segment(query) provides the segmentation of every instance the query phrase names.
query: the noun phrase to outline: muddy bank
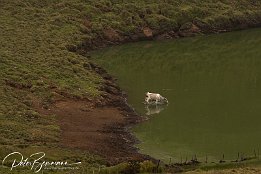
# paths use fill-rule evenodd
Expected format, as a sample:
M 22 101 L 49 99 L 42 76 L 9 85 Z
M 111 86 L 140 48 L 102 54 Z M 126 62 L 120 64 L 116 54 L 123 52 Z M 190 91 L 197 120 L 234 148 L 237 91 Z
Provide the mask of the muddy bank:
M 95 103 L 95 109 L 97 110 L 101 109 L 102 110 L 107 109 L 105 108 L 115 111 L 104 115 L 103 110 L 101 114 L 105 119 L 110 120 L 109 124 L 103 124 L 102 129 L 98 131 L 102 134 L 110 135 L 110 138 L 102 142 L 106 148 L 101 149 L 102 148 L 98 148 L 97 154 L 104 156 L 106 153 L 105 158 L 111 163 L 116 164 L 121 162 L 132 161 L 143 161 L 148 159 L 154 161 L 154 159 L 149 156 L 138 153 L 138 149 L 133 146 L 139 141 L 135 137 L 129 130 L 132 126 L 144 120 L 145 118 L 137 114 L 133 108 L 127 104 L 127 94 L 123 91 L 119 87 L 116 80 L 110 75 L 104 69 L 93 63 L 90 64 L 93 70 L 97 73 L 104 79 L 104 83 L 99 90 L 103 92 L 101 96 Z M 117 116 L 117 119 L 113 118 Z M 103 152 L 104 149 L 106 150 Z
M 57 118 L 57 121 L 61 129 L 61 137 L 60 146 L 68 148 L 72 148 L 84 150 L 102 157 L 105 159 L 108 165 L 114 165 L 122 162 L 133 161 L 155 160 L 148 156 L 138 153 L 138 149 L 133 146 L 138 140 L 131 134 L 129 130 L 130 126 L 143 120 L 143 117 L 140 116 L 127 104 L 126 95 L 117 85 L 114 78 L 113 78 L 103 69 L 92 63 L 90 65 L 93 71 L 97 73 L 103 78 L 104 82 L 101 86 L 100 90 L 102 94 L 100 98 L 91 101 L 87 99 L 79 99 L 62 94 L 56 98 L 54 103 L 47 108 L 44 108 L 40 102 L 35 102 L 34 106 L 38 112 L 44 115 L 48 115 L 55 114 Z

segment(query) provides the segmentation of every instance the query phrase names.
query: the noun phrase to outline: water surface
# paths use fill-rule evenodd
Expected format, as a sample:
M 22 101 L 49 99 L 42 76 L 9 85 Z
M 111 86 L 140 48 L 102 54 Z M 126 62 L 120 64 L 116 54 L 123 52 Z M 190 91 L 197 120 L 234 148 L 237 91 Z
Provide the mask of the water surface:
M 236 159 L 238 154 L 253 155 L 253 150 L 258 151 L 261 143 L 261 29 L 250 30 L 214 35 L 166 41 L 140 42 L 104 49 L 93 54 L 93 59 L 117 78 L 120 85 L 129 95 L 128 102 L 142 115 L 148 115 L 149 120 L 135 127 L 133 131 L 141 142 L 138 146 L 142 152 L 166 161 L 171 157 L 175 162 L 186 158 L 190 159 L 194 155 L 203 160 L 207 155 L 210 160 L 220 160 L 224 154 L 226 159 Z M 144 95 L 147 91 L 159 93 L 168 98 L 169 106 L 154 108 L 146 108 L 143 103 Z

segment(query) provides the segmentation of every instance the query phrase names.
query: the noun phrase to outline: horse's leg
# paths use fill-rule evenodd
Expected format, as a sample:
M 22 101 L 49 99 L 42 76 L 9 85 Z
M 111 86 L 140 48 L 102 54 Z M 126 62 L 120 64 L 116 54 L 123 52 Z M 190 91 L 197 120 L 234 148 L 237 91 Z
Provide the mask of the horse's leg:
M 147 97 L 146 100 L 147 103 L 149 103 L 149 97 Z

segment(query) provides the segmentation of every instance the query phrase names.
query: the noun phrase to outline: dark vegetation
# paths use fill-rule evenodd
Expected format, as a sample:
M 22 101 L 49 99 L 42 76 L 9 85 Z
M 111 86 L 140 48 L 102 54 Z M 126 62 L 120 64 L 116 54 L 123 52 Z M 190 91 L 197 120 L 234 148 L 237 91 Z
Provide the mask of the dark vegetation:
M 78 49 L 91 49 L 101 46 L 154 36 L 159 36 L 165 33 L 171 37 L 179 35 L 174 32 L 189 30 L 195 26 L 205 32 L 212 32 L 227 29 L 238 29 L 253 26 L 260 26 L 261 20 L 261 1 L 257 0 L 204 0 L 200 1 L 194 0 L 137 0 L 40 0 L 0 0 L 0 111 L 0 160 L 11 151 L 22 151 L 29 154 L 40 149 L 50 154 L 50 158 L 78 159 L 83 160 L 86 168 L 96 168 L 103 163 L 99 158 L 89 154 L 61 149 L 58 145 L 60 138 L 60 129 L 54 116 L 46 116 L 38 113 L 35 107 L 38 103 L 46 109 L 58 98 L 62 97 L 93 101 L 99 98 L 101 94 L 100 88 L 103 80 L 92 68 L 87 58 L 72 52 Z M 146 162 L 142 170 L 146 170 Z

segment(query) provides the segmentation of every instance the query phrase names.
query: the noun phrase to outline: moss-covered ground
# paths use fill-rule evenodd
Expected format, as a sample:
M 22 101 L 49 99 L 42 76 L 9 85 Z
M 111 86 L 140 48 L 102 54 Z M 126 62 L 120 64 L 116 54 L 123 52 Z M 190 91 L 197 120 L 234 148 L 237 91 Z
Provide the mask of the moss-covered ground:
M 0 148 L 0 160 L 10 152 L 21 151 L 27 154 L 44 150 L 53 159 L 67 158 L 72 160 L 79 157 L 89 169 L 103 163 L 99 158 L 92 155 L 63 149 L 58 146 L 60 139 L 60 129 L 54 116 L 46 116 L 38 113 L 34 106 L 34 102 L 38 101 L 46 108 L 53 103 L 55 98 L 60 95 L 73 98 L 93 100 L 99 97 L 101 93 L 99 89 L 103 79 L 92 70 L 88 59 L 75 53 L 68 51 L 68 49 L 81 45 L 83 41 L 102 40 L 106 37 L 105 30 L 112 29 L 125 36 L 129 36 L 138 32 L 144 27 L 161 32 L 177 29 L 186 23 L 195 20 L 203 22 L 210 26 L 232 26 L 249 21 L 257 22 L 261 20 L 261 0 L 204 0 L 200 1 L 194 0 L 142 0 L 138 1 L 134 0 L 54 0 L 0 0 Z M 2 167 L 0 171 L 7 171 Z

